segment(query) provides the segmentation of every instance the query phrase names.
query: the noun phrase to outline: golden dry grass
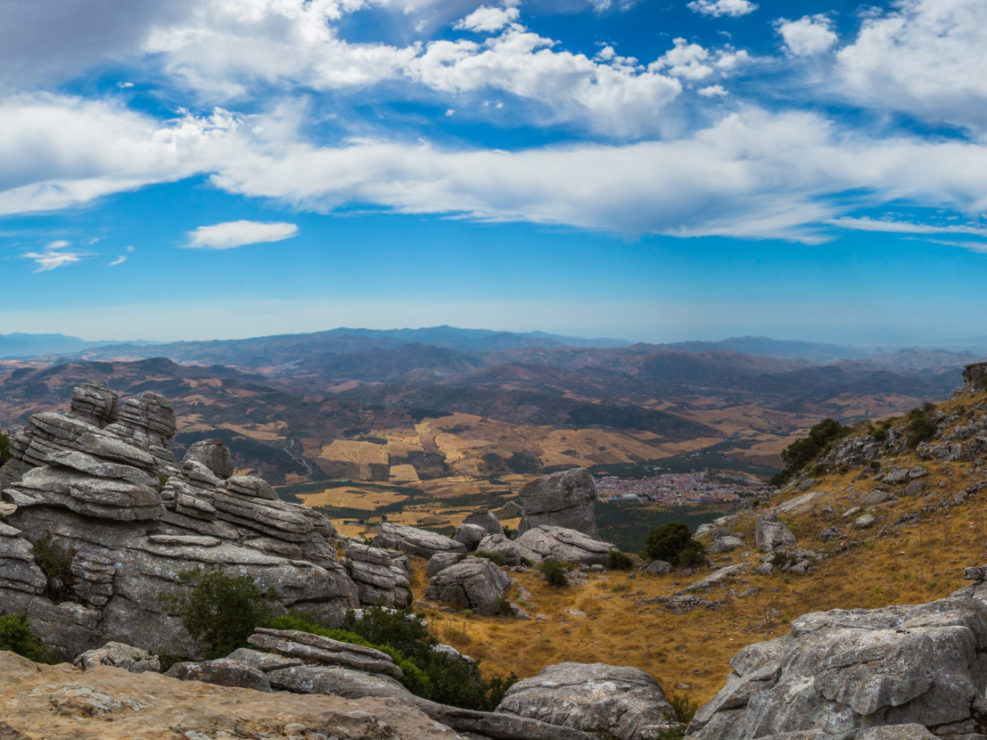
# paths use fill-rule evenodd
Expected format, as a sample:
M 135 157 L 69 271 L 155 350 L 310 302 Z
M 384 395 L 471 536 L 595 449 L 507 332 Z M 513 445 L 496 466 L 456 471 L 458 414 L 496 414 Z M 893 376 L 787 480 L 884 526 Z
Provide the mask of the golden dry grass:
M 323 459 L 342 462 L 353 462 L 361 465 L 378 464 L 388 464 L 387 446 L 370 442 L 347 440 L 335 440 L 322 448 L 319 457 Z

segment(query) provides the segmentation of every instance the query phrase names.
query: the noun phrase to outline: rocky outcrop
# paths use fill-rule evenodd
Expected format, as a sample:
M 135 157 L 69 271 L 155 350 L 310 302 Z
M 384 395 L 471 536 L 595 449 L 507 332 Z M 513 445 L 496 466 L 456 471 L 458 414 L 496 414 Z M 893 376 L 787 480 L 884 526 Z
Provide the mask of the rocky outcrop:
M 269 692 L 273 690 L 266 676 L 259 670 L 249 665 L 230 658 L 222 658 L 214 660 L 195 662 L 183 662 L 174 664 L 165 674 L 170 677 L 187 681 L 196 681 L 218 685 L 250 689 L 257 691 Z
M 678 725 L 673 709 L 666 699 L 658 682 L 644 671 L 631 667 L 600 664 L 562 663 L 547 667 L 535 676 L 518 682 L 507 691 L 496 711 L 539 720 L 547 723 L 590 733 L 604 733 L 619 740 L 655 740 L 669 736 Z
M 428 561 L 426 568 L 426 576 L 430 579 L 437 575 L 441 571 L 462 560 L 465 556 L 464 554 L 449 552 L 440 552 L 432 556 Z
M 963 392 L 974 393 L 984 391 L 987 387 L 985 384 L 987 377 L 987 362 L 981 362 L 966 365 L 963 371 L 963 380 L 964 384 L 962 388 Z
M 520 535 L 540 525 L 546 525 L 575 530 L 593 539 L 600 540 L 596 522 L 594 505 L 597 498 L 596 487 L 592 475 L 583 467 L 551 474 L 528 484 L 519 493 L 524 514 L 518 529 Z
M 322 665 L 344 667 L 371 673 L 377 673 L 396 678 L 402 677 L 401 670 L 387 654 L 372 648 L 364 647 L 301 631 L 258 628 L 247 641 L 252 647 L 290 658 L 297 658 L 307 662 L 315 662 Z
M 178 618 L 170 614 L 160 597 L 177 589 L 182 571 L 214 567 L 253 577 L 262 586 L 277 590 L 281 607 L 315 611 L 331 622 L 366 599 L 383 595 L 393 603 L 406 602 L 408 581 L 396 555 L 379 572 L 356 556 L 349 572 L 335 555 L 340 543 L 330 522 L 319 512 L 278 500 L 265 480 L 247 476 L 223 478 L 228 455 L 211 442 L 176 466 L 167 445 L 176 425 L 168 401 L 153 393 L 123 400 L 104 386 L 88 383 L 74 391 L 70 414 L 38 413 L 11 440 L 12 459 L 0 471 L 0 493 L 6 514 L 0 530 L 0 599 L 5 609 L 26 614 L 45 643 L 71 656 L 113 640 L 146 649 L 179 652 L 195 650 Z M 34 561 L 38 551 L 56 554 L 43 572 Z
M 455 740 L 460 734 L 430 718 L 410 701 L 369 698 L 349 700 L 339 696 L 257 692 L 253 690 L 180 681 L 152 672 L 136 674 L 105 666 L 86 672 L 68 665 L 38 665 L 10 653 L 0 651 L 0 706 L 5 707 L 0 722 L 0 737 L 11 740 L 26 738 L 76 738 L 80 740 L 130 740 L 134 738 L 283 738 L 293 740 L 322 737 L 343 737 L 353 740 L 379 740 L 383 738 L 414 738 L 418 740 Z
M 412 556 L 422 557 L 427 559 L 439 552 L 448 552 L 465 553 L 466 549 L 463 544 L 443 535 L 414 527 L 389 523 L 381 523 L 380 529 L 372 544 L 379 548 L 398 550 Z
M 149 671 L 160 672 L 160 662 L 158 656 L 153 655 L 142 649 L 116 642 L 108 642 L 104 647 L 84 652 L 75 658 L 74 665 L 85 670 L 92 670 L 101 666 L 116 667 L 134 673 Z
M 609 552 L 615 549 L 614 545 L 606 543 L 575 530 L 546 525 L 539 525 L 523 533 L 516 541 L 521 556 L 534 560 L 552 559 L 590 565 L 597 564 L 604 565 L 607 561 Z
M 491 511 L 485 509 L 481 509 L 471 513 L 465 517 L 462 523 L 466 524 L 479 526 L 489 535 L 501 535 L 504 533 L 502 525 L 500 521 Z
M 356 585 L 361 605 L 375 606 L 381 598 L 386 606 L 397 607 L 406 605 L 411 597 L 410 564 L 406 555 L 397 551 L 368 546 L 357 540 L 349 539 L 346 543 L 346 554 L 343 560 L 344 567 Z
M 742 649 L 731 661 L 732 671 L 723 690 L 693 718 L 688 737 L 698 740 L 736 740 L 796 733 L 803 737 L 909 737 L 877 732 L 880 726 L 919 725 L 942 737 L 966 736 L 987 718 L 987 667 L 981 657 L 987 648 L 987 585 L 979 582 L 944 599 L 919 606 L 898 606 L 875 610 L 840 610 L 808 614 L 793 621 L 789 635 Z
M 470 609 L 479 615 L 497 615 L 505 610 L 504 593 L 511 581 L 506 574 L 487 558 L 468 557 L 441 570 L 431 580 L 426 593 L 426 598 L 451 605 L 458 609 Z
M 777 514 L 767 513 L 758 517 L 755 527 L 755 534 L 756 546 L 764 551 L 770 551 L 783 546 L 795 544 L 797 538 L 786 525 L 778 519 Z
M 457 528 L 454 539 L 464 545 L 467 551 L 472 552 L 476 550 L 478 545 L 488 534 L 482 526 L 474 524 L 463 523 Z
M 234 467 L 231 454 L 220 439 L 197 441 L 188 448 L 182 462 L 192 461 L 203 465 L 219 478 L 228 478 L 233 475 Z
M 521 552 L 518 543 L 510 539 L 505 534 L 491 534 L 482 539 L 477 547 L 477 552 L 490 553 L 500 556 L 505 565 L 519 565 L 521 562 Z

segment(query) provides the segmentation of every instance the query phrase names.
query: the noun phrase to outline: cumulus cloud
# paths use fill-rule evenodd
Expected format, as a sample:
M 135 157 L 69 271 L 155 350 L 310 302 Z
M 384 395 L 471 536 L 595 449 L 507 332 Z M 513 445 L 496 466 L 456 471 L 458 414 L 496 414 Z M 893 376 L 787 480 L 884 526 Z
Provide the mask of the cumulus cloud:
M 694 0 L 687 5 L 694 12 L 714 17 L 740 17 L 754 12 L 759 6 L 749 0 Z
M 78 262 L 90 255 L 81 251 L 68 250 L 70 242 L 62 240 L 51 242 L 44 247 L 42 251 L 24 253 L 22 257 L 33 261 L 38 265 L 35 274 L 56 269 L 60 267 Z
M 509 24 L 517 21 L 520 15 L 518 8 L 514 7 L 500 8 L 483 5 L 455 24 L 454 29 L 486 33 L 498 31 Z
M 984 73 L 984 55 L 987 48 L 987 4 L 981 0 L 899 0 L 892 9 L 865 20 L 855 41 L 838 52 L 837 57 L 843 91 L 862 105 L 903 111 L 930 121 L 968 127 L 982 134 L 987 128 L 987 77 Z
M 792 21 L 783 18 L 776 21 L 776 29 L 782 37 L 786 51 L 795 56 L 813 56 L 827 51 L 839 40 L 836 34 L 832 29 L 833 24 L 831 18 L 822 14 L 804 16 L 798 20 Z
M 281 241 L 296 236 L 298 232 L 297 225 L 285 222 L 258 222 L 246 220 L 239 220 L 207 226 L 201 226 L 187 234 L 188 240 L 187 247 L 217 250 L 224 250 L 251 244 Z

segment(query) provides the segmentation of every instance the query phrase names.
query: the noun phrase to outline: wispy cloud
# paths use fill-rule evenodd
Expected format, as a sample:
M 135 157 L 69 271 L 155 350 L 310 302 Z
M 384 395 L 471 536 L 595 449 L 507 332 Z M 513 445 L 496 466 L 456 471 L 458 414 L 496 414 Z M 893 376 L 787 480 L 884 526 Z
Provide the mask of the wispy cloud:
M 35 274 L 56 269 L 63 266 L 81 261 L 85 257 L 90 255 L 80 251 L 66 251 L 71 243 L 62 239 L 48 243 L 41 252 L 29 252 L 22 254 L 23 258 L 32 260 L 38 265 Z
M 915 234 L 958 234 L 978 236 L 987 238 L 987 226 L 955 224 L 940 225 L 934 224 L 867 218 L 846 218 L 830 219 L 827 223 L 842 228 L 854 230 L 876 232 Z
M 294 224 L 285 222 L 258 222 L 246 220 L 240 220 L 208 226 L 202 226 L 188 233 L 189 241 L 186 247 L 219 250 L 223 250 L 251 244 L 281 241 L 296 236 L 299 228 Z
M 748 0 L 694 0 L 687 5 L 693 11 L 705 15 L 716 17 L 726 16 L 731 17 L 740 17 L 749 14 L 757 9 L 758 5 Z

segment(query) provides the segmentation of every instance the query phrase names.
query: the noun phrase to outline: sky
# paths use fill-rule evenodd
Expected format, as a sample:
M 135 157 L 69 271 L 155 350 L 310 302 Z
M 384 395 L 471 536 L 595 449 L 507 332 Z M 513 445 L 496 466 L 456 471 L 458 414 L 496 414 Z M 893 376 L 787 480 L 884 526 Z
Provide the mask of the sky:
M 987 7 L 985 0 L 898 0 L 863 4 L 844 0 L 269 0 L 0 0 L 0 332 L 59 332 L 91 339 L 209 339 L 321 330 L 341 326 L 380 328 L 450 325 L 661 341 L 757 335 L 859 344 L 943 344 L 987 335 Z

